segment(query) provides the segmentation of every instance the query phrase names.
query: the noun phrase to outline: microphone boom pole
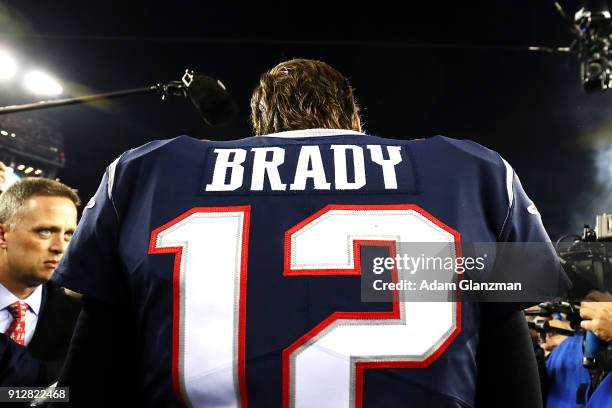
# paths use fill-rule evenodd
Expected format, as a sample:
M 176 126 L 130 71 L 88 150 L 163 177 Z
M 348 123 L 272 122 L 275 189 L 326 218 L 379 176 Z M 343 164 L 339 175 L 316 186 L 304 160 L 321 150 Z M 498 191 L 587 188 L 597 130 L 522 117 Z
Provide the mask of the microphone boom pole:
M 91 102 L 104 99 L 110 99 L 133 95 L 157 92 L 161 94 L 162 102 L 171 96 L 181 97 L 190 100 L 200 114 L 205 123 L 210 126 L 214 126 L 228 122 L 232 119 L 236 111 L 236 103 L 220 81 L 204 75 L 195 75 L 193 70 L 187 69 L 180 80 L 172 81 L 165 84 L 160 83 L 147 87 L 69 98 L 56 100 L 50 100 L 19 105 L 0 107 L 0 115 L 48 108 L 53 107 L 71 105 Z
M 72 105 L 92 102 L 104 99 L 111 99 L 120 97 L 161 91 L 161 85 L 157 84 L 152 86 L 118 91 L 68 98 L 56 100 L 49 100 L 17 105 L 13 105 L 0 107 L 0 115 L 19 112 L 43 109 L 54 107 Z

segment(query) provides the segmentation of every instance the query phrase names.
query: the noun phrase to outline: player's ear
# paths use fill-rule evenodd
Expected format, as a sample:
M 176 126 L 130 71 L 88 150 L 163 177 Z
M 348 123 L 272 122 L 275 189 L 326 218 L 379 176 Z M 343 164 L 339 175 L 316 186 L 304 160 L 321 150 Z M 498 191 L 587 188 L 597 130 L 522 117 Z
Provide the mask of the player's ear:
M 10 228 L 8 223 L 0 223 L 0 249 L 6 249 L 7 247 L 7 243 L 6 236 L 9 231 Z

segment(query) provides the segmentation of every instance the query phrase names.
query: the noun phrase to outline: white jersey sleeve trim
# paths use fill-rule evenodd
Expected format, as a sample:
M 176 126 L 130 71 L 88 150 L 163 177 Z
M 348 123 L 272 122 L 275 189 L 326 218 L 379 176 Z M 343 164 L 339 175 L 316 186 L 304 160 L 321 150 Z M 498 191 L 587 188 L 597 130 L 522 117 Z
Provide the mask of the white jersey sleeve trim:
M 107 193 L 108 197 L 112 202 L 112 192 L 114 181 L 116 167 L 121 156 L 118 156 L 108 167 L 108 172 L 107 189 Z
M 113 200 L 113 188 L 114 184 L 115 172 L 118 162 L 122 155 L 118 156 L 108 167 L 107 191 L 107 195 L 115 213 L 118 221 L 119 219 L 119 213 L 117 209 Z
M 505 160 L 502 158 L 504 164 L 506 168 L 506 185 L 508 197 L 509 205 L 509 207 L 511 207 L 513 202 L 514 196 L 513 185 L 514 175 L 514 171 L 510 164 Z
M 514 171 L 510 164 L 505 160 L 501 158 L 505 166 L 506 172 L 506 185 L 508 200 L 508 207 L 507 212 L 498 237 L 498 241 L 501 238 L 506 228 L 512 213 L 512 209 L 514 198 Z

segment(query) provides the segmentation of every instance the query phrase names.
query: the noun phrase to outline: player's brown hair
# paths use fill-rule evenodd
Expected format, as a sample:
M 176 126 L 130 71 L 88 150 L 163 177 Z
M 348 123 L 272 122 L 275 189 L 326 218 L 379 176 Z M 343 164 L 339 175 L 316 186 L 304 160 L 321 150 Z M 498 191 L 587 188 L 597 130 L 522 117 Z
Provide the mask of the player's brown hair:
M 292 59 L 279 64 L 261 76 L 258 86 L 254 89 L 251 100 L 251 120 L 255 134 L 259 135 L 291 130 L 314 128 L 360 129 L 359 107 L 353 94 L 353 90 L 348 80 L 338 71 L 322 61 L 303 59 Z

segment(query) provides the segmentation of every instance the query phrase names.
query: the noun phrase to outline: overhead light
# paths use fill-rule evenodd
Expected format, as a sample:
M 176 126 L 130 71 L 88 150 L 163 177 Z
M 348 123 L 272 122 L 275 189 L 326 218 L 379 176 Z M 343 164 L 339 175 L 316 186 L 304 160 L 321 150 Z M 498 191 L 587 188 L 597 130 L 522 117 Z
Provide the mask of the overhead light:
M 25 169 L 25 165 L 21 164 L 17 166 L 17 170 L 22 171 Z
M 36 94 L 52 96 L 60 95 L 63 91 L 63 89 L 59 82 L 51 76 L 41 71 L 35 70 L 27 73 L 24 78 L 24 84 L 27 89 Z
M 42 172 L 42 170 L 38 169 L 33 173 L 36 175 L 40 175 Z
M 0 50 L 0 80 L 6 80 L 11 79 L 15 76 L 17 69 L 17 64 L 14 58 L 7 52 L 3 50 Z
M 8 136 L 8 132 L 4 130 L 0 130 L 0 134 L 6 136 Z

